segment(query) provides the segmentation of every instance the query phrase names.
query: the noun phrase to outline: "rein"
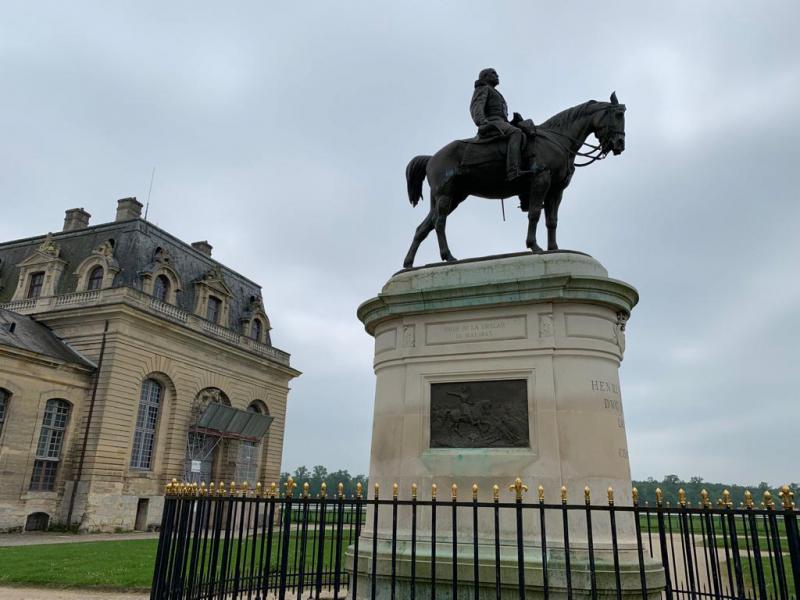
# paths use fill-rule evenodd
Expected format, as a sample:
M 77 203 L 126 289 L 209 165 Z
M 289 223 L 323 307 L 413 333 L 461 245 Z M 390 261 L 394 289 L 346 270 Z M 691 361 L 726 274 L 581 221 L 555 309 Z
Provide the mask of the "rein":
M 585 141 L 581 141 L 566 134 L 550 129 L 540 127 L 536 129 L 537 133 L 545 133 L 544 137 L 561 148 L 568 154 L 579 156 L 590 159 L 586 162 L 582 163 L 573 162 L 575 167 L 582 167 L 587 166 L 599 160 L 605 159 L 609 151 L 603 151 L 602 146 L 591 144 Z M 579 150 L 574 151 L 557 140 L 548 137 L 547 133 L 559 135 L 575 143 L 580 144 L 580 148 L 587 145 L 591 150 L 587 152 L 583 152 Z M 610 134 L 618 134 L 624 136 L 624 132 L 613 130 Z

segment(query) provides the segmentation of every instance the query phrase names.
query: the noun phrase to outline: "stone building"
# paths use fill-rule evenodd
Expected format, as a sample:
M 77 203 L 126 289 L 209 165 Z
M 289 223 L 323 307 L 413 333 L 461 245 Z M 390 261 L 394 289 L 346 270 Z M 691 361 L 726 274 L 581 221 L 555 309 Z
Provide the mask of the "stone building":
M 289 384 L 300 373 L 291 367 L 289 354 L 273 347 L 260 286 L 211 258 L 212 245 L 205 241 L 189 245 L 141 218 L 141 204 L 133 198 L 119 200 L 115 222 L 89 226 L 90 215 L 82 209 L 67 210 L 62 232 L 0 244 L 0 480 L 0 530 L 42 528 L 49 522 L 77 524 L 83 530 L 144 529 L 159 523 L 164 485 L 173 477 L 197 480 L 278 481 Z

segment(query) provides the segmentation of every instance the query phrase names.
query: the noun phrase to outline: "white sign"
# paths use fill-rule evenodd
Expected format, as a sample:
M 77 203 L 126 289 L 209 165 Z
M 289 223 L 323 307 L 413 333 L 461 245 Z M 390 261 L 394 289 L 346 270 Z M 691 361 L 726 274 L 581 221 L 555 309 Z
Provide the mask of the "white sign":
M 194 473 L 200 473 L 201 471 L 201 467 L 202 461 L 198 460 L 192 460 L 191 463 L 191 472 Z

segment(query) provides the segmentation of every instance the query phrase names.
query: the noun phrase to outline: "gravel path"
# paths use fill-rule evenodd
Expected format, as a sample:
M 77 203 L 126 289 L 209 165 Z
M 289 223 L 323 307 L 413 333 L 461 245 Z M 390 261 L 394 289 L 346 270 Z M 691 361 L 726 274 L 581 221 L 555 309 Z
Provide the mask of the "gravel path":
M 117 534 L 82 534 L 60 533 L 48 533 L 29 532 L 13 534 L 0 534 L 0 547 L 22 546 L 44 544 L 53 544 L 110 541 L 117 541 L 143 539 L 158 539 L 158 533 L 148 532 Z

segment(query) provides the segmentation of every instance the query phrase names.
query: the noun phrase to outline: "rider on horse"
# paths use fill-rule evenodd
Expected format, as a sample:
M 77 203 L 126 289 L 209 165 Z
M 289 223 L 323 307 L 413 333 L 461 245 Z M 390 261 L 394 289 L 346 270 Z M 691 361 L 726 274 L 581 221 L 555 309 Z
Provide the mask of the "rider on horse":
M 495 89 L 499 82 L 499 76 L 493 67 L 481 70 L 479 77 L 475 82 L 475 87 L 470 106 L 470 112 L 473 120 L 478 127 L 478 136 L 482 138 L 500 135 L 508 137 L 507 158 L 507 179 L 511 181 L 532 172 L 520 168 L 522 145 L 524 137 L 523 131 L 515 125 L 523 120 L 518 113 L 514 113 L 514 121 L 509 123 L 507 105 L 503 95 Z

